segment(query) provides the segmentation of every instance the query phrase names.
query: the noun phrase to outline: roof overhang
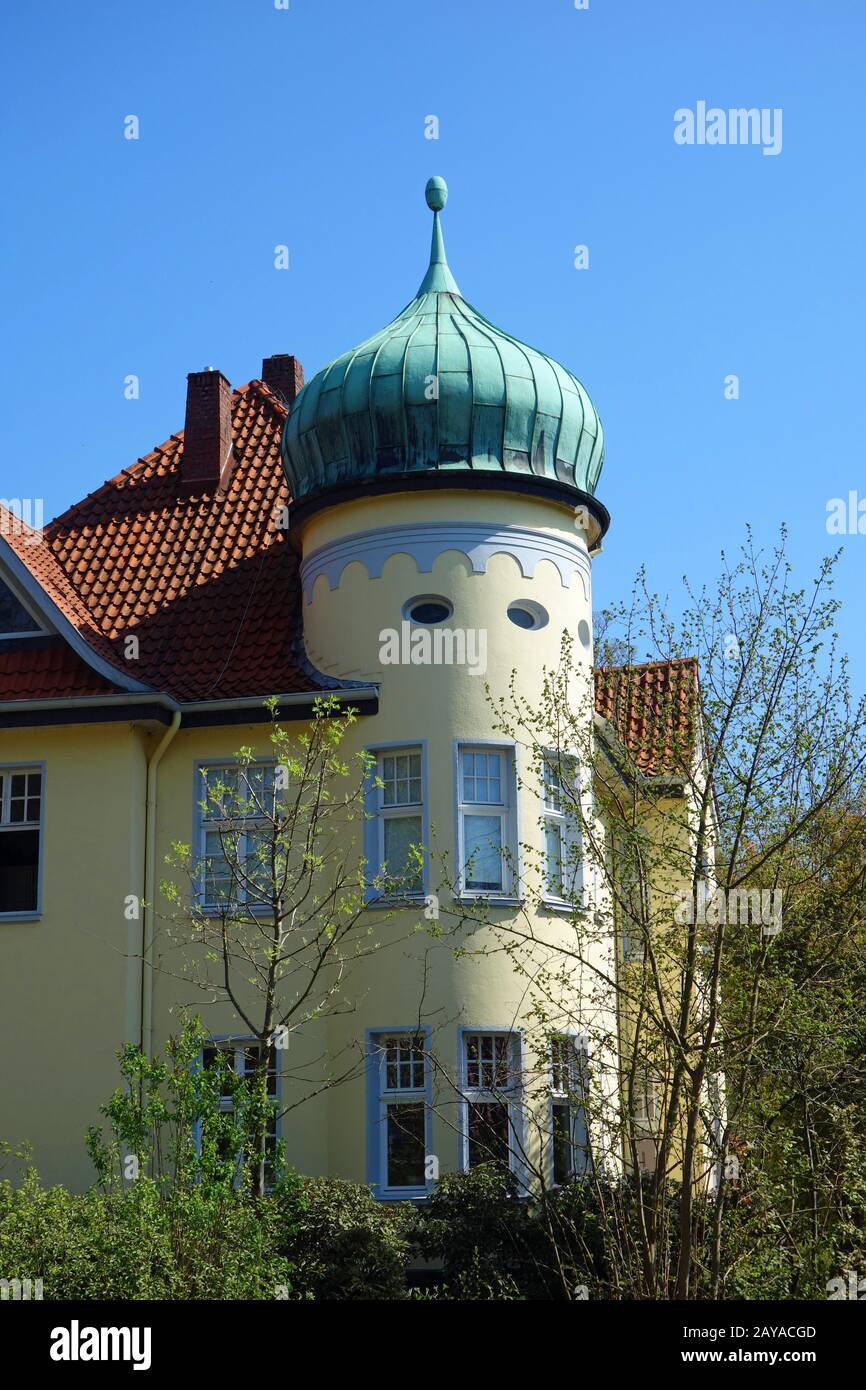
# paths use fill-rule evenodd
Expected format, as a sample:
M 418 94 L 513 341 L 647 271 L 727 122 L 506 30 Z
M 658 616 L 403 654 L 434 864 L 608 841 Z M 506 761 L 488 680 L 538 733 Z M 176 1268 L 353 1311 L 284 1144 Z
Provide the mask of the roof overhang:
M 252 696 L 209 701 L 181 702 L 159 692 L 76 697 L 42 700 L 0 701 L 0 729 L 112 722 L 155 722 L 168 725 L 179 711 L 181 729 L 262 723 L 271 720 L 271 712 L 265 705 L 266 699 L 277 699 L 277 716 L 294 722 L 313 718 L 317 701 L 334 696 L 341 708 L 357 708 L 359 715 L 370 716 L 378 711 L 379 690 L 374 685 L 351 688 Z

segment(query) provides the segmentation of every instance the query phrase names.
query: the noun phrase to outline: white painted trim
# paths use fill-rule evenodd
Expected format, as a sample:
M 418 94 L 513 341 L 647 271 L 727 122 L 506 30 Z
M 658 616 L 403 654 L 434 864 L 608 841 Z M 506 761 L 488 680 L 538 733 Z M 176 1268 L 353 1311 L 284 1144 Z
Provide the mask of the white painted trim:
M 311 602 L 315 581 L 324 574 L 331 590 L 338 587 L 345 567 L 354 561 L 363 563 L 371 579 L 380 577 L 387 558 L 403 552 L 415 561 L 419 574 L 431 572 L 437 557 L 445 551 L 455 550 L 466 556 L 474 573 L 483 574 L 491 557 L 496 554 L 507 554 L 516 560 L 524 578 L 532 578 L 539 560 L 550 560 L 556 567 L 563 587 L 571 587 L 576 575 L 580 577 L 585 600 L 589 602 L 591 573 L 589 554 L 583 536 L 576 531 L 574 538 L 527 528 L 488 523 L 429 522 L 410 525 L 390 526 L 352 534 L 319 547 L 303 560 L 301 567 L 301 579 L 307 603 Z

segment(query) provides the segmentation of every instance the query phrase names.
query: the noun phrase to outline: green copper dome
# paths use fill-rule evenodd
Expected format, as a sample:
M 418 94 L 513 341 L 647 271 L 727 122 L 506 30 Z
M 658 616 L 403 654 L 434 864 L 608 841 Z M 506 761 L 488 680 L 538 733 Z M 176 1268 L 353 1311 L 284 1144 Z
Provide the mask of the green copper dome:
M 321 370 L 295 398 L 284 426 L 282 462 L 296 505 L 336 489 L 357 494 L 405 485 L 494 486 L 498 483 L 539 493 L 552 489 L 565 500 L 578 501 L 594 491 L 604 460 L 601 422 L 582 384 L 563 366 L 491 324 L 463 298 L 447 264 L 439 216 L 448 196 L 445 181 L 432 177 L 425 194 L 434 216 L 430 265 L 414 299 L 386 327 Z M 596 504 L 603 530 L 608 516 Z

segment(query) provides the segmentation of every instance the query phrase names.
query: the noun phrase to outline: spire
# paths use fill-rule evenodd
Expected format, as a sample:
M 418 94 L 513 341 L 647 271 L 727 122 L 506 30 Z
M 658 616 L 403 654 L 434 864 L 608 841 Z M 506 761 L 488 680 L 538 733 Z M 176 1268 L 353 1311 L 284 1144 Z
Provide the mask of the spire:
M 448 194 L 447 185 L 444 179 L 435 175 L 428 180 L 425 190 L 425 198 L 434 215 L 430 262 L 427 272 L 418 290 L 418 296 L 431 292 L 447 292 L 460 295 L 459 288 L 448 266 L 445 252 L 444 241 L 439 218 L 439 214 L 446 204 Z

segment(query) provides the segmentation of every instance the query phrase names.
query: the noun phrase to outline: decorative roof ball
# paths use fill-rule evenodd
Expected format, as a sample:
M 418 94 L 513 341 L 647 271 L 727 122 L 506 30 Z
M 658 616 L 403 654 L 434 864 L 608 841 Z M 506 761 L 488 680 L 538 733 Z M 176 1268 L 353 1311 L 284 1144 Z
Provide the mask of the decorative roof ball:
M 425 198 L 434 215 L 430 265 L 416 295 L 391 323 L 320 370 L 294 398 L 281 440 L 283 465 L 295 504 L 327 497 L 336 489 L 381 491 L 386 487 L 413 487 L 423 475 L 437 474 L 447 487 L 476 486 L 479 474 L 501 476 L 504 486 L 551 494 L 575 505 L 592 498 L 603 464 L 603 434 L 599 417 L 584 387 L 566 367 L 493 325 L 463 298 L 447 262 L 439 214 L 448 200 L 445 179 L 435 176 L 426 183 Z M 603 531 L 607 513 L 595 502 Z
M 446 180 L 439 176 L 433 176 L 428 180 L 425 190 L 425 196 L 428 207 L 435 212 L 442 211 L 447 203 L 448 192 Z

